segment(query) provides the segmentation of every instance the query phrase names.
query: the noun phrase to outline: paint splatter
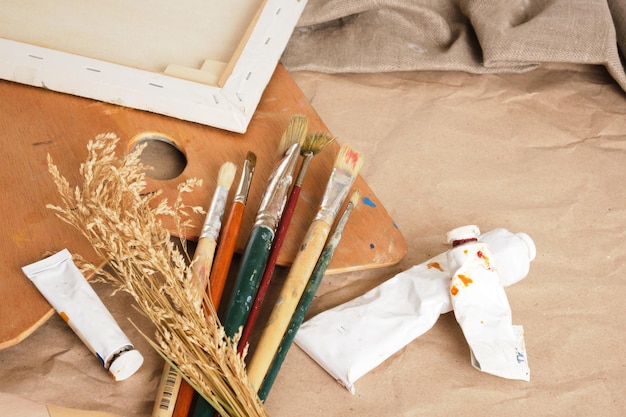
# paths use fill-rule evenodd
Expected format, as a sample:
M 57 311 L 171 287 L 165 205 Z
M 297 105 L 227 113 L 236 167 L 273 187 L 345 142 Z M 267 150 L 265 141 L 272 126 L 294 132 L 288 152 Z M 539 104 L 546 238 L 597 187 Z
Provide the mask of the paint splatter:
M 461 281 L 466 287 L 470 285 L 469 284 L 473 283 L 473 279 L 465 275 L 461 274 L 458 275 L 458 277 Z
M 345 158 L 345 162 L 346 164 L 354 169 L 356 168 L 361 158 L 361 154 L 351 149 L 347 149 L 347 150 L 344 156 Z
M 477 257 L 484 260 L 485 264 L 487 268 L 490 268 L 490 260 L 482 251 L 478 251 L 477 253 Z
M 369 198 L 364 196 L 362 200 L 364 204 L 370 207 L 375 208 L 377 207 L 376 203 Z
M 33 142 L 31 145 L 35 147 L 45 145 L 50 145 L 54 143 L 52 140 L 47 140 L 49 141 L 45 141 Z
M 431 262 L 427 264 L 427 268 L 430 269 L 437 269 L 442 272 L 444 272 L 443 268 L 441 266 L 438 262 Z
M 376 246 L 372 243 L 370 243 L 369 247 L 370 245 L 370 249 L 374 249 L 375 247 Z
M 19 248 L 25 248 L 32 240 L 28 237 L 24 235 L 21 231 L 10 235 L 11 239 L 15 245 Z
M 456 296 L 457 295 L 459 291 L 457 287 L 456 286 L 452 286 L 450 291 L 453 296 Z
M 68 315 L 63 311 L 62 310 L 59 314 L 62 319 L 67 323 L 70 321 L 68 320 L 70 320 Z

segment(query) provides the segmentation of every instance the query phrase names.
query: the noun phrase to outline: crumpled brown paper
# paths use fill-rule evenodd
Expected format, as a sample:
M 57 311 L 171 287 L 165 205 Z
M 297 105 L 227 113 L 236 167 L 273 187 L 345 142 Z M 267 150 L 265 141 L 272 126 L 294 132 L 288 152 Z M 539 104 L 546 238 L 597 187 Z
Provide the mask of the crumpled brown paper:
M 3 417 L 117 417 L 109 413 L 94 411 L 89 411 L 73 409 L 51 405 L 44 405 L 13 394 L 0 393 L 0 404 L 2 404 L 2 412 Z
M 409 244 L 407 256 L 395 267 L 324 277 L 309 316 L 360 295 L 389 278 L 444 251 L 448 246 L 442 236 L 450 229 L 462 224 L 480 224 L 484 230 L 500 227 L 528 232 L 538 248 L 529 276 L 506 291 L 516 323 L 524 323 L 526 345 L 533 374 L 531 382 L 509 381 L 476 371 L 469 362 L 469 349 L 452 314 L 443 315 L 432 329 L 359 380 L 358 394 L 352 396 L 301 350 L 293 345 L 265 405 L 272 417 L 317 416 L 373 416 L 388 415 L 481 417 L 485 415 L 592 416 L 622 417 L 626 412 L 623 354 L 626 338 L 621 319 L 626 291 L 626 195 L 623 184 L 626 174 L 626 96 L 602 66 L 562 65 L 546 66 L 527 73 L 474 75 L 462 72 L 417 72 L 353 75 L 333 75 L 300 72 L 292 75 L 337 140 L 365 153 L 362 176 L 386 207 Z M 121 417 L 150 416 L 163 362 L 145 345 L 125 317 L 137 319 L 128 299 L 107 298 L 107 287 L 97 289 L 122 327 L 147 359 L 141 370 L 126 381 L 114 383 L 68 327 L 56 315 L 20 344 L 0 351 L 0 392 L 17 394 L 37 402 L 71 408 L 112 413 Z

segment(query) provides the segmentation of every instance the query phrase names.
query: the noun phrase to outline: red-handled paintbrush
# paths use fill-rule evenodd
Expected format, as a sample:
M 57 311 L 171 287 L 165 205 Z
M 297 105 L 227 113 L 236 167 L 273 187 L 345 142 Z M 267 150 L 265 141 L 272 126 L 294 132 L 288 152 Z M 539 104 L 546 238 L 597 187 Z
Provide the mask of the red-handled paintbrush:
M 273 243 L 264 272 L 260 281 L 259 286 L 250 311 L 242 332 L 238 347 L 238 351 L 242 353 L 248 341 L 259 313 L 262 304 L 274 271 L 278 257 L 299 198 L 300 193 L 308 167 L 313 157 L 322 151 L 336 139 L 328 133 L 321 132 L 307 135 L 301 147 L 300 153 L 303 158 L 302 163 L 295 182 L 287 201 L 286 207 L 279 223 Z
M 254 389 L 258 390 L 270 366 L 297 306 L 329 235 L 331 227 L 363 163 L 363 156 L 345 144 L 340 150 L 324 194 L 321 205 L 314 220 L 310 226 L 291 267 L 276 303 L 270 315 L 248 367 L 248 379 Z

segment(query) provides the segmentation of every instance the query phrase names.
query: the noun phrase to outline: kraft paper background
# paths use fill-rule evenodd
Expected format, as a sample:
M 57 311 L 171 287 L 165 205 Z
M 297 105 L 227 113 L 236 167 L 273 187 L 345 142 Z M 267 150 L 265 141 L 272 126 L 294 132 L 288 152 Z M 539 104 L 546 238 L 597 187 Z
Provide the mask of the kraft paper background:
M 529 233 L 537 245 L 537 256 L 526 279 L 507 289 L 515 323 L 524 326 L 531 376 L 530 382 L 506 380 L 477 371 L 470 364 L 470 353 L 452 313 L 443 315 L 432 329 L 358 381 L 352 396 L 294 344 L 266 404 L 272 417 L 317 416 L 512 416 L 622 416 L 626 413 L 625 322 L 623 316 L 626 285 L 626 101 L 623 69 L 609 35 L 604 52 L 590 60 L 549 60 L 520 72 L 457 69 L 380 71 L 357 74 L 299 70 L 292 43 L 285 61 L 298 84 L 333 134 L 365 154 L 366 161 L 361 174 L 389 211 L 408 242 L 408 254 L 394 267 L 325 277 L 311 310 L 311 315 L 354 298 L 404 270 L 446 250 L 445 233 L 456 226 L 476 224 L 485 231 L 498 227 Z M 97 291 L 146 358 L 145 367 L 125 382 L 113 383 L 90 353 L 57 315 L 19 345 L 0 351 L 0 391 L 42 404 L 110 413 L 121 417 L 150 416 L 163 364 L 125 318 L 146 326 L 122 295 L 109 298 L 110 288 L 99 284 Z M 617 2 L 543 2 L 543 11 L 562 6 L 571 10 L 587 5 L 616 6 Z M 333 2 L 317 2 L 310 7 L 324 6 Z M 482 2 L 466 2 L 469 9 Z

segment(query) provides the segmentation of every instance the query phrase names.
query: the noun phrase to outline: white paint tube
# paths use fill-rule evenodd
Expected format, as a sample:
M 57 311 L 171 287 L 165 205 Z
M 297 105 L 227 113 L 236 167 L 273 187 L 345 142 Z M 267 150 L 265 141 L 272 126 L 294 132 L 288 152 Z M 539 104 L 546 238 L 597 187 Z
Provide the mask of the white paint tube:
M 143 356 L 136 350 L 84 276 L 74 263 L 69 251 L 65 249 L 49 257 L 23 267 L 23 271 L 57 312 L 97 358 L 115 381 L 121 381 L 133 375 L 143 364 Z
M 450 292 L 451 271 L 448 267 L 447 251 L 395 276 L 359 297 L 316 315 L 301 325 L 294 342 L 351 393 L 355 392 L 355 382 L 412 341 L 432 328 L 441 314 L 447 313 L 453 310 Z M 498 262 L 500 279 L 503 286 L 508 286 L 521 280 L 528 274 L 530 262 L 534 259 L 536 250 L 532 239 L 524 233 L 513 233 L 501 227 L 483 234 L 478 240 L 490 244 L 492 258 Z
M 478 370 L 508 379 L 529 380 L 530 374 L 523 334 L 523 327 L 512 325 L 512 312 L 502 283 L 499 276 L 499 261 L 493 257 L 489 244 L 478 241 L 479 231 L 478 227 L 473 225 L 458 228 L 448 232 L 448 240 L 454 247 L 447 252 L 448 268 L 451 274 L 450 291 L 453 310 L 456 318 L 470 347 L 472 365 Z

